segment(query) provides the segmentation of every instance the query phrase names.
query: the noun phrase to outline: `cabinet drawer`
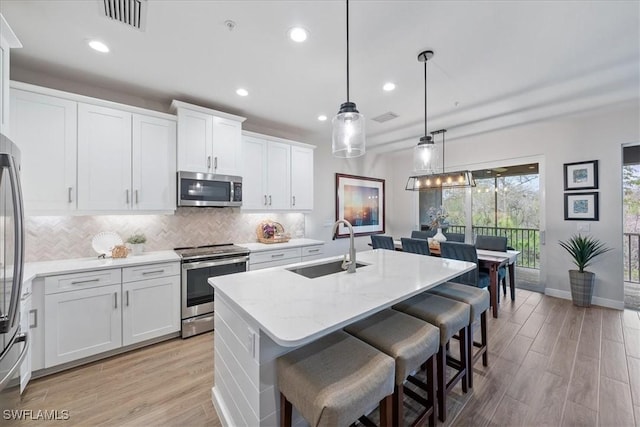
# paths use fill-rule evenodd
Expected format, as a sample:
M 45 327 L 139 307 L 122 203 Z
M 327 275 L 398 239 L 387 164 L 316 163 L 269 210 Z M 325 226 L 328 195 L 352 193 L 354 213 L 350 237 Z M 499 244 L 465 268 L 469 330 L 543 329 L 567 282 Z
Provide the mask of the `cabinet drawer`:
M 82 289 L 85 289 L 121 283 L 121 269 L 110 269 L 87 272 L 67 274 L 63 275 L 49 276 L 44 278 L 45 292 L 46 295 Z
M 303 257 L 320 255 L 324 253 L 324 245 L 316 245 L 312 246 L 302 247 L 302 255 Z
M 271 251 L 271 250 L 262 252 L 254 253 L 250 254 L 250 264 L 277 261 L 289 259 L 293 259 L 297 258 L 299 260 L 291 262 L 299 262 L 301 255 L 301 248 L 289 248 L 287 249 L 275 250 Z
M 122 280 L 124 283 L 134 281 L 163 277 L 178 275 L 180 274 L 180 262 L 172 262 L 168 263 L 135 266 L 133 267 L 126 267 L 122 269 L 123 273 L 123 277 Z

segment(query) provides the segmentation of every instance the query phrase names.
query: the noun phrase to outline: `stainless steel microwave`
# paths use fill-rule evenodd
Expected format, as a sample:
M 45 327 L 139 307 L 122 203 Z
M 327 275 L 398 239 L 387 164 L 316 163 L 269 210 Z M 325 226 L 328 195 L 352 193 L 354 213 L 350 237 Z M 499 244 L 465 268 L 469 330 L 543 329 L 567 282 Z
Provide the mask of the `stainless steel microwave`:
M 179 171 L 178 176 L 177 202 L 178 206 L 217 207 L 238 207 L 242 205 L 242 178 L 238 176 L 220 175 L 193 172 Z

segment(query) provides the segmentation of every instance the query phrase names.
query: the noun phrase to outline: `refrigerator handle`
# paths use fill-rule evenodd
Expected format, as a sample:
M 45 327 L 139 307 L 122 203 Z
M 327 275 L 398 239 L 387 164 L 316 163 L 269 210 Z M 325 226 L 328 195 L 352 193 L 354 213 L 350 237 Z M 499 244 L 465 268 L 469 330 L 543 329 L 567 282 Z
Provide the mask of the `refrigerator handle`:
M 0 379 L 0 390 L 3 390 L 9 382 L 14 376 L 17 370 L 19 370 L 27 354 L 30 344 L 29 337 L 27 333 L 23 333 L 17 335 L 11 345 L 12 346 L 21 342 L 24 342 L 25 344 L 16 362 L 4 378 Z
M 21 294 L 23 275 L 24 239 L 23 216 L 23 206 L 21 188 L 17 168 L 13 156 L 5 153 L 0 153 L 0 166 L 7 168 L 9 175 L 12 192 L 13 209 L 15 230 L 14 239 L 15 251 L 11 300 L 6 317 L 0 318 L 0 333 L 5 333 L 10 330 L 18 319 L 17 316 Z

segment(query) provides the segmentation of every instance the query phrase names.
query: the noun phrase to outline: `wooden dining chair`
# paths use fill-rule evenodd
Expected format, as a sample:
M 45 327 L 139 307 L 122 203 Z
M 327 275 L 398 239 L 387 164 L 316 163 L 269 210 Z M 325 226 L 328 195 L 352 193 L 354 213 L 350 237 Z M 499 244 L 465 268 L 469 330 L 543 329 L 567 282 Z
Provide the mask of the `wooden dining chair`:
M 373 249 L 380 249 L 395 250 L 395 247 L 393 239 L 391 236 L 379 235 L 371 235 L 371 241 Z
M 408 252 L 413 253 L 424 255 L 430 255 L 429 245 L 427 240 L 421 239 L 401 238 L 402 248 L 404 252 Z

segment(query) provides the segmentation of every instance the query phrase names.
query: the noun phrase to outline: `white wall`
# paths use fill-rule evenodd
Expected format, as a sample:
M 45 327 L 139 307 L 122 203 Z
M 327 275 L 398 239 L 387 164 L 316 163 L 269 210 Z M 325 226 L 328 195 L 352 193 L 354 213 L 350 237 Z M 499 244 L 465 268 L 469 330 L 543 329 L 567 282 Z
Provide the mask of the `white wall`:
M 564 297 L 568 297 L 570 292 L 567 269 L 573 268 L 569 257 L 558 244 L 558 240 L 565 240 L 577 231 L 577 225 L 585 221 L 564 221 L 563 163 L 597 159 L 599 163 L 599 221 L 590 222 L 590 234 L 602 241 L 614 250 L 603 255 L 588 269 L 596 274 L 596 285 L 593 303 L 621 308 L 623 304 L 622 203 L 622 144 L 640 141 L 640 109 L 637 103 L 623 105 L 598 113 L 586 113 L 576 116 L 501 130 L 451 141 L 447 140 L 447 169 L 472 168 L 477 165 L 491 163 L 518 164 L 520 159 L 538 157 L 542 159 L 541 178 L 544 182 L 541 186 L 541 197 L 545 202 L 542 221 L 546 230 L 546 243 L 543 247 L 542 268 L 545 273 L 541 278 L 548 294 Z M 395 194 L 388 213 L 394 234 L 404 234 L 415 227 L 415 210 L 410 208 L 414 203 L 413 192 Z M 398 153 L 388 155 L 390 172 L 389 187 L 404 188 L 412 155 L 409 149 Z

